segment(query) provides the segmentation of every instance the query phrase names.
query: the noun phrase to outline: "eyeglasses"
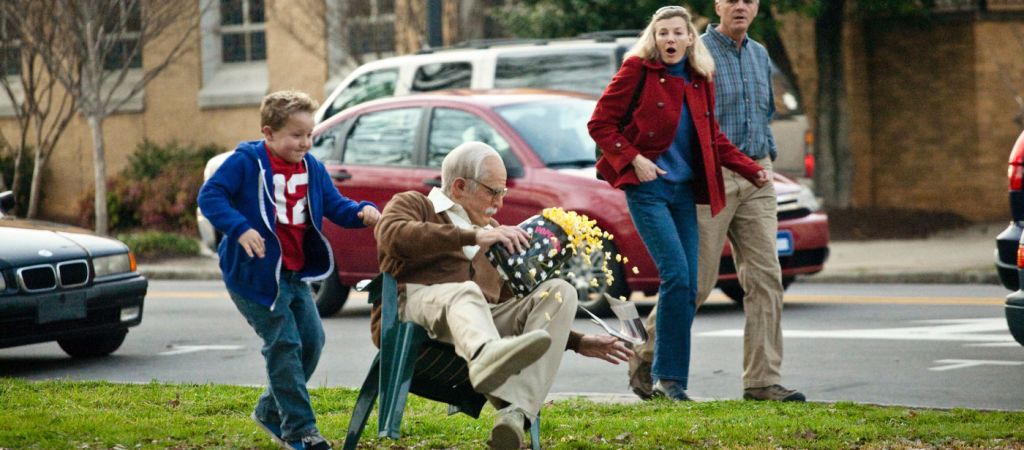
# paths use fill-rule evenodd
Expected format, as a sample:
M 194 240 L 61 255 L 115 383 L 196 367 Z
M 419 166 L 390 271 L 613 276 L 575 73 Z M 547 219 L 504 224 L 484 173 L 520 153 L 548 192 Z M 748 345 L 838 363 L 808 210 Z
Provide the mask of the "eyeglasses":
M 677 6 L 673 5 L 671 6 L 666 6 L 662 7 L 657 10 L 656 9 L 655 15 L 658 15 L 662 13 L 667 11 L 680 10 L 684 12 L 686 12 L 686 8 L 682 6 Z
M 497 200 L 505 197 L 508 193 L 508 188 L 495 189 L 485 184 L 474 178 L 467 178 L 467 179 L 475 182 L 486 189 L 491 195 L 493 200 Z

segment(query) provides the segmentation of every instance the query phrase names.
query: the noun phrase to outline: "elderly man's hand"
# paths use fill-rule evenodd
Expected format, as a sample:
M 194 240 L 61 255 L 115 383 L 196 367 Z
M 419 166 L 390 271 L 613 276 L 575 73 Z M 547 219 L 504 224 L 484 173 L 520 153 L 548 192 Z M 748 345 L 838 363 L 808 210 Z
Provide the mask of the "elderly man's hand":
M 583 336 L 580 342 L 578 352 L 583 355 L 602 359 L 616 365 L 620 362 L 628 362 L 629 358 L 634 357 L 634 352 L 628 348 L 618 339 L 609 335 L 592 335 L 588 334 Z
M 476 232 L 476 243 L 485 251 L 498 242 L 505 245 L 508 250 L 514 254 L 519 253 L 529 246 L 529 236 L 526 231 L 516 226 L 509 226 L 504 225 L 490 229 L 481 229 Z

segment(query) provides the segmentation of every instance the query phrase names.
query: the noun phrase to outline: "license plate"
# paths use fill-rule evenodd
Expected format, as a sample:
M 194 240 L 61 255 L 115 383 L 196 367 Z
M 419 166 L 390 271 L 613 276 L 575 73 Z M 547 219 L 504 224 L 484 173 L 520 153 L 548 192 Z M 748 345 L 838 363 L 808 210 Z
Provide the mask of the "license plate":
M 58 294 L 53 294 L 43 297 L 39 300 L 37 312 L 37 323 L 42 324 L 65 320 L 83 319 L 87 316 L 86 307 L 86 293 L 83 291 L 79 292 L 74 292 Z
M 787 230 L 781 230 L 777 232 L 776 246 L 779 256 L 788 256 L 794 254 L 793 236 L 791 231 Z

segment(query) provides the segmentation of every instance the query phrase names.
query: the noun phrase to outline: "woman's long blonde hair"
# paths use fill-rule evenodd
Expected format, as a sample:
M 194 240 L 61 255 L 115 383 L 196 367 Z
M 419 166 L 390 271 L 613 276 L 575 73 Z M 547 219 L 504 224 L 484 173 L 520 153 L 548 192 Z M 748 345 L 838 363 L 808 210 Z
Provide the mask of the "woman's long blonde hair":
M 669 6 L 661 8 L 654 13 L 649 23 L 642 33 L 639 39 L 627 53 L 626 57 L 637 56 L 642 59 L 653 60 L 660 57 L 656 44 L 655 31 L 655 22 L 676 17 L 683 17 L 689 31 L 693 37 L 693 43 L 686 51 L 688 63 L 695 72 L 708 79 L 712 78 L 715 68 L 713 58 L 697 32 L 690 13 L 683 6 Z

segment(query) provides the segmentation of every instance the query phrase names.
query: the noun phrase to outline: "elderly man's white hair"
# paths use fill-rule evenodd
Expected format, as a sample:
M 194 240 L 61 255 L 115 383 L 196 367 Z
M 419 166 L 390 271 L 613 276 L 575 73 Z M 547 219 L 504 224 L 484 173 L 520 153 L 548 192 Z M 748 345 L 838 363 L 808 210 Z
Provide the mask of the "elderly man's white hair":
M 441 166 L 442 182 L 442 190 L 445 194 L 450 196 L 453 182 L 458 177 L 478 180 L 486 177 L 484 163 L 487 158 L 492 156 L 500 159 L 500 154 L 490 146 L 482 142 L 474 142 L 462 143 L 451 151 L 444 159 Z M 469 190 L 474 191 L 480 187 L 475 184 Z

